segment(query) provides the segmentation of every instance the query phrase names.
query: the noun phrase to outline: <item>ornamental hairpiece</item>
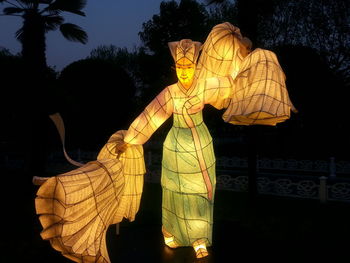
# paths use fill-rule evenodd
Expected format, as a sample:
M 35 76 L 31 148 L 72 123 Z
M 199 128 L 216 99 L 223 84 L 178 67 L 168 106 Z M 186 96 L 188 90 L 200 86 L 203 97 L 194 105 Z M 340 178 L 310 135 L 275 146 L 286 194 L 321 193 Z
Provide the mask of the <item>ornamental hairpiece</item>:
M 175 63 L 180 59 L 185 57 L 186 58 L 190 60 L 191 62 L 196 63 L 197 60 L 201 49 L 202 43 L 188 39 L 183 39 L 179 41 L 169 42 L 168 45 Z

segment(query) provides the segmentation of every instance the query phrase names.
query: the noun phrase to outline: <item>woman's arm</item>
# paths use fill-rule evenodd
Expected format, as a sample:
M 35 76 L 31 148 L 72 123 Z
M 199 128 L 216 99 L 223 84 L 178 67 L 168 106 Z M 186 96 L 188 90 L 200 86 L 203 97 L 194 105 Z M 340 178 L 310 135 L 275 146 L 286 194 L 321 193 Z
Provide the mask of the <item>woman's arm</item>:
M 230 98 L 230 97 L 233 92 L 234 87 L 235 85 L 233 76 L 229 75 L 228 76 L 222 77 L 214 77 L 206 79 L 204 82 L 205 87 L 204 88 L 204 103 L 206 104 L 210 104 L 215 107 L 219 109 L 221 109 L 225 107 L 225 103 L 226 99 Z
M 170 117 L 173 112 L 173 103 L 171 95 L 168 86 L 158 95 L 152 101 L 138 117 L 133 121 L 128 130 L 123 141 L 128 144 L 144 144 L 159 127 Z

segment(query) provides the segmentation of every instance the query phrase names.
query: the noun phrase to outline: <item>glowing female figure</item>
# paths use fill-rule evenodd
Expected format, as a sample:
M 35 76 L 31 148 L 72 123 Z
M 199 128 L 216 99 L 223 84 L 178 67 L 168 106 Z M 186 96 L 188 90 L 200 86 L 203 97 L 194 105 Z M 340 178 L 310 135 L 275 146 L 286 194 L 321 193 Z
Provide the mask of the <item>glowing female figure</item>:
M 167 87 L 154 99 L 131 125 L 124 139 L 127 144 L 144 144 L 158 127 L 159 127 L 173 114 L 173 125 L 167 136 L 163 146 L 162 172 L 161 183 L 163 191 L 162 210 L 162 220 L 165 242 L 169 247 L 186 246 L 191 246 L 195 248 L 197 257 L 207 256 L 206 246 L 212 245 L 212 237 L 213 210 L 215 186 L 215 159 L 213 148 L 212 139 L 202 117 L 202 110 L 205 104 L 213 102 L 219 97 L 223 99 L 228 98 L 232 90 L 233 78 L 230 76 L 218 78 L 214 77 L 199 81 L 195 77 L 196 62 L 200 49 L 201 43 L 185 39 L 178 42 L 168 43 L 171 53 L 175 61 L 176 71 L 179 81 Z
M 36 209 L 43 227 L 42 237 L 50 241 L 53 247 L 74 261 L 109 262 L 105 237 L 108 226 L 120 222 L 124 217 L 133 222 L 139 207 L 145 171 L 142 146 L 151 136 L 169 117 L 173 115 L 173 125 L 167 136 L 163 146 L 162 174 L 161 181 L 163 190 L 162 213 L 162 228 L 165 244 L 172 248 L 180 246 L 193 246 L 198 258 L 208 256 L 207 247 L 212 244 L 213 207 L 216 181 L 215 174 L 215 159 L 211 137 L 202 117 L 202 110 L 205 104 L 210 104 L 219 109 L 226 109 L 223 115 L 224 122 L 242 125 L 275 125 L 289 118 L 291 110 L 295 110 L 289 98 L 285 83 L 285 76 L 274 53 L 268 50 L 258 49 L 251 51 L 249 41 L 242 37 L 238 28 L 228 23 L 222 23 L 213 28 L 203 46 L 201 55 L 197 64 L 201 43 L 186 39 L 168 44 L 175 63 L 178 82 L 165 88 L 145 109 L 133 122 L 127 131 L 119 131 L 114 134 L 100 152 L 96 161 L 90 162 L 75 170 L 49 179 L 40 187 L 36 201 Z

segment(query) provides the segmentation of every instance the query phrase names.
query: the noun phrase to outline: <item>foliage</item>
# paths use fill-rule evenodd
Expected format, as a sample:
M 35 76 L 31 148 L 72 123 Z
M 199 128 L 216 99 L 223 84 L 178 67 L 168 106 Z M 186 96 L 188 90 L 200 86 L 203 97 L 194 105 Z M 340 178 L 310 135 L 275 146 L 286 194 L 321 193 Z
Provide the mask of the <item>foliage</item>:
M 326 1 L 312 0 L 290 0 L 288 1 L 281 1 L 274 6 L 273 14 L 260 23 L 261 40 L 266 46 L 271 47 L 279 45 L 303 45 L 315 49 L 326 61 L 329 67 L 341 78 L 345 79 L 348 84 L 350 83 L 350 5 L 348 1 L 342 0 L 330 0 Z
M 121 67 L 125 70 L 135 79 L 137 78 L 137 70 L 138 66 L 136 61 L 138 56 L 138 52 L 137 50 L 130 52 L 129 52 L 127 48 L 123 48 L 117 47 L 114 45 L 101 45 L 91 51 L 89 56 L 87 57 L 93 59 L 98 59 L 114 63 Z
M 290 121 L 280 125 L 278 129 L 261 129 L 263 133 L 272 134 L 265 144 L 272 149 L 272 143 L 279 144 L 280 151 L 300 153 L 305 144 L 311 153 L 322 144 L 322 151 L 326 154 L 340 145 L 347 145 L 347 134 L 350 128 L 347 119 L 347 99 L 349 94 L 350 72 L 350 49 L 349 2 L 344 0 L 265 0 L 252 0 L 218 1 L 223 3 L 207 7 L 193 0 L 165 1 L 160 4 L 160 12 L 144 23 L 140 35 L 143 46 L 130 52 L 125 48 L 104 45 L 92 50 L 88 60 L 79 61 L 64 69 L 60 77 L 58 87 L 50 86 L 58 96 L 49 96 L 58 98 L 66 103 L 64 107 L 78 114 L 80 120 L 68 120 L 82 134 L 81 126 L 88 130 L 84 137 L 79 138 L 78 131 L 75 135 L 80 146 L 91 140 L 90 145 L 98 144 L 116 130 L 116 126 L 127 127 L 128 122 L 119 121 L 118 109 L 123 104 L 127 104 L 128 117 L 132 120 L 156 94 L 166 86 L 177 81 L 173 66 L 173 61 L 167 46 L 167 42 L 188 38 L 203 42 L 213 25 L 228 21 L 240 27 L 243 34 L 255 39 L 255 46 L 271 49 L 276 52 L 287 77 L 287 84 L 292 100 L 299 111 Z M 64 23 L 63 12 L 85 15 L 82 11 L 86 1 L 58 0 L 41 0 L 37 12 L 46 22 L 44 33 L 61 27 Z M 23 97 L 15 102 L 19 104 L 29 97 L 41 96 L 44 91 L 28 88 L 22 80 L 24 75 L 20 65 L 20 58 L 16 56 L 10 58 L 7 49 L 0 49 L 0 58 L 4 56 L 18 66 L 1 67 L 2 76 L 6 76 L 8 86 L 15 87 L 6 91 L 13 97 L 16 89 Z M 208 108 L 206 121 L 214 136 L 217 130 L 219 135 L 226 129 L 228 137 L 246 128 L 223 124 L 220 117 L 221 113 Z M 18 6 L 7 6 L 3 12 L 9 15 L 19 15 L 23 17 L 30 7 L 34 7 L 35 0 L 1 1 L 4 5 L 11 1 Z M 120 97 L 115 93 L 135 90 L 133 86 L 140 89 L 137 105 L 125 98 L 131 98 L 134 94 L 128 93 Z M 107 130 L 96 131 L 96 126 L 91 128 L 86 126 L 89 121 L 87 116 L 93 116 L 93 123 L 103 123 Z M 82 33 L 74 39 L 83 43 L 87 40 Z M 90 86 L 98 87 L 98 93 L 87 90 Z M 120 71 L 126 71 L 130 77 L 128 82 L 124 76 Z M 20 29 L 18 33 L 19 39 L 23 36 Z M 112 125 L 107 117 L 116 121 Z M 119 86 L 109 83 L 126 83 Z M 38 40 L 31 43 L 38 47 Z M 27 102 L 25 107 L 36 104 Z M 86 107 L 86 103 L 91 103 L 93 107 Z M 65 28 L 75 30 L 73 25 Z
M 193 0 L 183 0 L 178 4 L 175 0 L 167 2 L 163 1 L 160 5 L 160 11 L 159 15 L 154 15 L 151 20 L 143 23 L 143 31 L 139 33 L 141 39 L 145 47 L 150 51 L 156 54 L 159 54 L 168 51 L 167 43 L 171 41 L 176 41 L 181 39 L 188 38 L 199 41 L 204 41 L 210 29 L 208 26 L 208 14 L 204 6 Z
M 24 60 L 28 65 L 28 80 L 37 82 L 45 78 L 47 65 L 46 60 L 46 40 L 45 36 L 47 32 L 59 29 L 65 38 L 72 41 L 77 41 L 85 44 L 87 41 L 87 34 L 79 26 L 69 23 L 64 23 L 64 18 L 62 15 L 63 12 L 67 12 L 83 16 L 86 16 L 81 10 L 86 6 L 86 0 L 9 0 L 0 2 L 7 5 L 3 10 L 3 15 L 16 16 L 20 16 L 23 20 L 22 26 L 16 33 L 16 38 L 22 43 L 22 55 Z
M 141 65 L 145 65 L 144 61 L 153 56 L 151 56 L 146 54 L 143 47 L 130 52 L 127 48 L 120 48 L 113 45 L 101 45 L 91 51 L 88 58 L 102 60 L 116 65 L 122 68 L 129 74 L 133 81 L 136 89 L 135 94 L 135 101 L 138 112 L 142 110 L 144 106 L 144 102 L 141 101 L 146 99 L 143 93 L 148 87 L 147 75 L 145 75 L 142 69 Z
M 225 22 L 229 22 L 234 25 L 238 25 L 238 10 L 236 4 L 228 1 L 224 1 L 224 2 L 218 5 L 209 6 L 208 10 L 209 16 L 209 23 L 210 27 L 212 27 L 218 24 Z
M 25 85 L 21 85 L 21 88 L 15 96 L 12 96 L 17 103 L 18 97 L 22 97 L 24 103 L 21 103 L 16 118 L 19 123 L 24 123 L 22 127 L 26 127 L 26 139 L 17 140 L 22 143 L 21 147 L 25 149 L 27 166 L 30 171 L 42 172 L 44 168 L 45 148 L 47 147 L 45 139 L 48 126 L 48 120 L 47 115 L 57 110 L 54 95 L 55 80 L 54 71 L 47 67 L 46 56 L 46 34 L 47 32 L 59 29 L 65 38 L 72 41 L 77 41 L 83 43 L 87 43 L 87 34 L 79 26 L 69 23 L 64 23 L 64 17 L 61 15 L 66 12 L 82 16 L 86 15 L 81 11 L 86 5 L 86 0 L 1 0 L 0 3 L 5 5 L 2 15 L 15 16 L 21 17 L 23 21 L 22 25 L 16 33 L 16 37 L 22 44 L 21 59 L 25 69 L 24 72 L 17 73 L 21 80 L 25 80 Z M 25 118 L 23 118 L 23 112 L 27 113 Z
M 0 47 L 0 57 L 5 57 L 12 56 L 11 51 L 10 53 L 9 49 Z
M 61 13 L 64 12 L 68 12 L 79 15 L 84 16 L 86 15 L 81 11 L 86 5 L 86 0 L 55 0 L 57 1 L 49 0 L 43 0 L 39 1 L 35 0 L 1 0 L 0 3 L 5 3 L 10 4 L 2 10 L 5 15 L 20 15 L 25 20 L 30 20 L 37 17 L 43 25 L 46 32 L 58 29 L 59 28 L 64 36 L 68 39 L 73 41 L 77 41 L 85 44 L 87 40 L 87 34 L 77 26 L 69 23 L 63 23 L 64 19 Z M 17 31 L 16 35 L 19 40 L 22 40 L 23 32 L 25 29 L 25 22 L 24 26 Z
M 101 45 L 91 51 L 90 54 L 89 58 L 96 59 L 101 59 L 107 61 L 119 62 L 120 61 L 126 62 L 130 56 L 131 55 L 126 48 L 120 48 L 113 45 Z
M 350 74 L 350 51 L 350 9 L 349 2 L 345 0 L 300 0 L 265 0 L 236 0 L 235 4 L 237 11 L 237 26 L 241 27 L 241 32 L 253 40 L 254 47 L 262 47 L 275 51 L 287 76 L 287 86 L 293 102 L 300 113 L 287 122 L 279 125 L 279 129 L 270 129 L 262 126 L 259 133 L 264 133 L 264 147 L 272 148 L 273 143 L 279 140 L 279 154 L 286 152 L 298 155 L 313 155 L 345 157 L 349 143 L 347 138 L 350 128 L 347 118 L 347 100 L 349 96 Z M 212 1 L 211 2 L 228 2 L 228 1 Z M 274 139 L 269 140 L 269 136 Z
M 143 45 L 142 49 L 139 55 L 139 66 L 142 73 L 142 81 L 146 87 L 151 87 L 148 89 L 144 89 L 144 94 L 146 103 L 166 86 L 176 82 L 176 75 L 173 69 L 174 63 L 168 48 L 168 42 L 180 40 L 186 38 L 198 41 L 204 41 L 211 28 L 209 24 L 208 14 L 204 5 L 200 4 L 193 0 L 183 0 L 178 3 L 175 0 L 166 2 L 164 0 L 160 5 L 160 12 L 152 17 L 149 21 L 143 23 L 142 30 L 139 34 Z
M 62 95 L 61 102 L 62 108 L 61 110 L 63 117 L 67 123 L 68 134 L 70 134 L 68 145 L 87 148 L 97 150 L 107 141 L 108 137 L 116 131 L 122 129 L 126 129 L 128 125 L 131 121 L 134 103 L 133 100 L 135 89 L 133 81 L 126 71 L 116 64 L 105 60 L 94 58 L 89 58 L 74 62 L 63 69 L 58 80 L 60 91 Z
M 349 1 L 345 0 L 287 0 L 236 0 L 234 5 L 237 11 L 236 24 L 241 29 L 242 33 L 252 39 L 254 46 L 272 48 L 276 46 L 291 45 L 301 45 L 315 49 L 326 61 L 328 65 L 348 87 L 350 84 L 350 7 Z M 230 0 L 208 0 L 207 4 L 215 4 L 220 7 L 221 3 L 230 3 Z
M 38 87 L 30 87 L 26 78 L 28 70 L 22 56 L 20 55 L 13 55 L 6 49 L 0 49 L 0 64 L 1 80 L 2 94 L 5 99 L 2 105 L 3 109 L 1 112 L 5 115 L 11 112 L 12 118 L 16 118 L 18 114 L 24 114 L 21 112 L 25 112 L 29 113 L 29 110 L 33 110 L 34 106 L 44 105 L 46 106 L 41 110 L 46 113 L 53 111 L 53 101 L 46 103 L 46 99 L 52 95 L 50 90 L 45 91 Z M 50 87 L 56 79 L 57 73 L 53 68 L 47 68 L 47 79 L 46 84 Z

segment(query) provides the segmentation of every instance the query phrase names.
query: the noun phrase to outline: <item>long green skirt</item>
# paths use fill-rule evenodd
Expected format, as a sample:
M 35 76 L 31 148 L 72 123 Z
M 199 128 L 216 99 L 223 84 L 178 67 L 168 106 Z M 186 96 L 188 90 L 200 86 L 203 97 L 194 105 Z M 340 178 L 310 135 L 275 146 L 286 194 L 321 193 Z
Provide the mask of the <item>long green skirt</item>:
M 215 158 L 213 148 L 212 139 L 206 126 L 202 120 L 201 112 L 191 116 L 196 126 L 191 129 L 187 127 L 182 115 L 174 114 L 174 124 L 168 134 L 163 146 L 162 175 L 161 181 L 163 190 L 162 211 L 162 223 L 165 230 L 174 236 L 176 243 L 182 246 L 191 246 L 193 242 L 200 239 L 204 241 L 208 247 L 212 244 L 212 234 L 213 216 L 214 196 L 216 180 L 215 177 Z M 208 199 L 208 189 L 203 177 L 202 169 L 200 165 L 198 156 L 203 156 L 207 172 L 208 172 L 213 192 L 213 198 Z M 194 131 L 199 135 L 200 147 L 195 146 L 193 135 Z M 203 154 L 197 154 L 200 150 Z

